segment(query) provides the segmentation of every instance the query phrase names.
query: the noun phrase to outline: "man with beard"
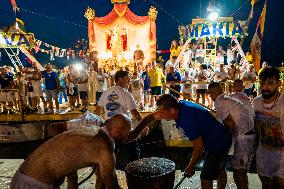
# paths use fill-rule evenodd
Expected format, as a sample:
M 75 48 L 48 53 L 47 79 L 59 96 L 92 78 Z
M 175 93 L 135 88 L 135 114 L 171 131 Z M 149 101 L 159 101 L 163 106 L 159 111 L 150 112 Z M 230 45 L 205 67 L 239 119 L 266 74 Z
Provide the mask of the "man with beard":
M 255 125 L 258 136 L 258 142 L 259 140 L 258 148 L 256 153 L 257 171 L 261 181 L 263 189 L 283 189 L 284 187 L 284 118 L 284 97 L 283 93 L 279 92 L 279 88 L 281 84 L 280 77 L 280 72 L 275 68 L 264 68 L 259 75 L 259 80 L 261 95 L 257 97 L 253 100 L 253 104 L 255 112 Z

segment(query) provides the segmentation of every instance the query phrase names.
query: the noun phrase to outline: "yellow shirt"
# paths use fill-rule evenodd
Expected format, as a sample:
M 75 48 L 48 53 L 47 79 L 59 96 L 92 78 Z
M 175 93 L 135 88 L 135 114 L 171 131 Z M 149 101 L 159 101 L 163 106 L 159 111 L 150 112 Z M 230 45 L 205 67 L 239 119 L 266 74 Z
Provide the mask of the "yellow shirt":
M 171 48 L 170 50 L 171 54 L 171 58 L 173 56 L 178 57 L 181 51 L 181 47 L 179 46 L 176 48 Z
M 252 62 L 253 58 L 252 55 L 246 55 L 246 59 L 248 62 Z
M 156 69 L 153 69 L 153 68 L 149 70 L 148 76 L 151 78 L 151 87 L 160 86 L 162 86 L 162 80 L 164 76 L 164 75 L 161 68 L 156 67 Z

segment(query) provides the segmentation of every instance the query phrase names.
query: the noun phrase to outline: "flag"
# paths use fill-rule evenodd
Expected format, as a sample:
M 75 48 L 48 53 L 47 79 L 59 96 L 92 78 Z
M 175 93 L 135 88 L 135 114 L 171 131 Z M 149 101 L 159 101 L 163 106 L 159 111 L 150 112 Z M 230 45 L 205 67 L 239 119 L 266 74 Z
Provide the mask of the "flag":
M 256 31 L 250 45 L 251 53 L 251 54 L 253 58 L 254 65 L 256 72 L 257 70 L 257 73 L 260 68 L 261 54 L 261 41 L 259 37 L 257 32 Z
M 260 36 L 261 42 L 263 37 L 264 32 L 265 20 L 266 14 L 267 4 L 267 0 L 266 0 L 264 6 L 263 10 L 260 17 L 258 21 L 257 27 L 257 29 L 259 25 L 260 29 Z
M 255 0 L 251 0 L 251 7 L 250 18 L 253 18 L 254 13 L 253 8 L 254 10 Z
M 263 37 L 264 31 L 265 22 L 266 10 L 267 4 L 267 0 L 266 0 L 260 17 L 257 24 L 256 30 L 250 45 L 251 54 L 253 58 L 253 61 L 256 72 L 257 71 L 260 69 L 261 53 L 261 45 Z M 259 34 L 258 33 L 258 29 L 260 29 Z
M 16 0 L 10 0 L 12 6 L 15 13 L 16 13 L 16 12 L 18 9 L 16 2 Z

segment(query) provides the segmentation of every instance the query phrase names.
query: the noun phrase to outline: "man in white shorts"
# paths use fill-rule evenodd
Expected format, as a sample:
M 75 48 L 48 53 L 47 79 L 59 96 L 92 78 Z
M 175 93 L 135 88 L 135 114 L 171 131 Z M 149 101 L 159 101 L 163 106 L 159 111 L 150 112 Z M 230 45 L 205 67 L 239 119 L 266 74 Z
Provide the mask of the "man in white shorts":
M 235 141 L 234 143 L 233 166 L 234 171 L 233 172 L 234 180 L 236 184 L 238 189 L 248 188 L 248 182 L 247 173 L 251 163 L 253 156 L 255 152 L 256 141 L 256 137 L 254 129 L 254 115 L 253 111 L 245 108 L 244 104 L 240 101 L 224 94 L 221 86 L 218 82 L 210 83 L 208 87 L 209 93 L 214 103 L 215 108 L 219 114 L 225 127 L 230 128 Z

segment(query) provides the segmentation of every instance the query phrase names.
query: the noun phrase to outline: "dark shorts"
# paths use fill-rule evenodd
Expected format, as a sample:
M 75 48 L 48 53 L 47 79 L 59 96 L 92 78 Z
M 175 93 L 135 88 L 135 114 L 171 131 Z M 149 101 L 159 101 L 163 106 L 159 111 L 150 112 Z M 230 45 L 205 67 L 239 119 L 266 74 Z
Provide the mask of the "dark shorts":
M 96 103 L 98 104 L 100 98 L 103 93 L 104 92 L 96 92 Z
M 80 97 L 80 99 L 87 99 L 88 97 L 88 92 L 86 91 L 79 91 Z
M 72 89 L 69 87 L 67 87 L 67 96 L 78 96 L 78 88 L 77 87 L 73 87 L 73 89 Z
M 253 93 L 253 88 L 247 88 L 249 89 L 244 89 L 244 93 L 248 96 L 251 96 Z
M 161 90 L 161 86 L 154 86 L 156 87 L 151 87 L 151 95 L 161 95 L 162 91 Z
M 205 94 L 207 91 L 207 89 L 196 89 L 196 92 L 201 94 Z
M 225 165 L 226 161 L 227 153 L 214 154 L 210 153 L 205 153 L 205 157 L 203 167 L 201 173 L 200 178 L 204 180 L 210 180 L 208 181 L 216 180 L 221 172 L 225 169 Z

